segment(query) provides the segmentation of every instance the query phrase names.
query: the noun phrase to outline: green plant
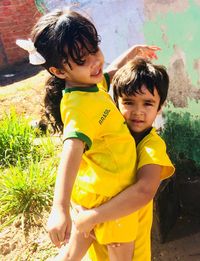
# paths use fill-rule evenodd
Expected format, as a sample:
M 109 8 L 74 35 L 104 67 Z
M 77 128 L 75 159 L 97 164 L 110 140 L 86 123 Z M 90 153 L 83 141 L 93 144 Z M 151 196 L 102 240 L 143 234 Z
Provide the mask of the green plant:
M 58 154 L 58 153 L 62 147 L 62 141 L 61 137 L 51 136 L 48 134 L 45 136 L 44 136 L 37 138 L 34 139 L 33 144 L 35 146 L 35 150 L 36 150 L 38 155 L 42 155 L 42 158 L 46 158 L 53 157 Z
M 32 144 L 35 137 L 34 130 L 29 126 L 28 121 L 23 117 L 17 115 L 14 110 L 11 110 L 10 114 L 5 115 L 5 116 L 0 122 L 0 165 L 4 166 L 8 166 L 9 164 L 16 165 L 17 161 L 24 163 L 29 159 L 35 157 L 36 153 L 35 148 Z
M 21 216 L 21 218 L 27 222 L 34 222 L 34 218 L 42 213 L 46 209 L 47 209 L 52 201 L 54 182 L 55 184 L 55 173 L 57 166 L 57 161 L 54 159 L 47 162 L 30 161 L 27 169 L 23 169 L 23 165 L 19 162 L 18 162 L 17 166 L 10 166 L 10 168 L 3 172 L 0 179 L 0 219 L 4 221 L 0 228 L 4 227 L 10 223 L 17 217 Z
M 192 115 L 192 114 L 188 112 L 183 110 L 178 112 L 174 109 L 175 110 L 165 111 L 165 126 L 161 134 L 161 135 L 166 142 L 170 157 L 175 164 L 177 173 L 181 173 L 182 176 L 192 177 L 193 176 L 200 176 L 200 137 L 199 133 L 200 127 L 200 116 L 196 115 Z

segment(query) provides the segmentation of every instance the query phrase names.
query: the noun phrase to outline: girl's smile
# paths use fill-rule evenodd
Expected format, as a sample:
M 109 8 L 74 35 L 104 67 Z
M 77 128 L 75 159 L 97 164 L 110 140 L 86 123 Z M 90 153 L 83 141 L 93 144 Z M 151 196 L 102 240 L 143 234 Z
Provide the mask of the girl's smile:
M 101 75 L 99 74 L 103 74 L 101 67 L 100 69 L 96 70 L 96 71 L 91 73 L 91 77 L 95 77 Z

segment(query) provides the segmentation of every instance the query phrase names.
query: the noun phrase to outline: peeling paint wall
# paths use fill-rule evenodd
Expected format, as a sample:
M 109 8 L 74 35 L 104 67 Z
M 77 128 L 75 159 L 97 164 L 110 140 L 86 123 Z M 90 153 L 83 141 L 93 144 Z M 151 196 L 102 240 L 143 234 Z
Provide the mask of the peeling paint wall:
M 199 46 L 200 36 L 200 3 L 197 1 L 189 1 L 185 0 L 177 1 L 155 1 L 145 0 L 145 11 L 147 19 L 144 25 L 144 30 L 145 38 L 148 43 L 154 43 L 159 45 L 162 49 L 159 60 L 168 67 L 171 78 L 171 86 L 169 94 L 169 98 L 175 106 L 182 107 L 188 106 L 188 98 L 199 100 L 200 96 L 200 50 Z M 152 38 L 152 32 L 154 32 Z
M 77 1 L 61 0 L 37 0 L 36 3 L 40 11 L 46 12 L 58 7 L 65 7 L 74 4 L 78 10 L 82 10 L 84 14 L 88 14 L 93 20 L 102 39 L 101 47 L 105 55 L 107 65 L 116 57 L 125 50 L 132 45 L 142 43 L 153 45 L 157 45 L 162 48 L 157 62 L 165 65 L 168 69 L 170 77 L 170 88 L 168 98 L 169 104 L 166 109 L 172 113 L 171 117 L 175 120 L 171 122 L 171 129 L 177 122 L 180 118 L 180 124 L 177 130 L 182 138 L 177 147 L 177 155 L 182 155 L 189 157 L 187 147 L 192 147 L 191 140 L 184 134 L 184 130 L 188 122 L 191 122 L 190 135 L 195 137 L 195 143 L 193 155 L 199 155 L 200 145 L 200 135 L 199 124 L 195 124 L 200 122 L 200 108 L 199 104 L 200 92 L 200 0 L 103 0 L 81 0 Z M 195 161 L 199 168 L 199 177 L 200 175 L 200 160 L 195 157 Z M 176 140 L 173 139 L 174 147 L 176 147 Z M 181 141 L 184 146 L 180 146 Z M 179 115 L 178 118 L 175 114 Z
M 158 63 L 162 63 L 168 67 L 171 80 L 171 86 L 169 94 L 169 98 L 176 107 L 186 107 L 188 104 L 188 98 L 191 99 L 199 100 L 200 96 L 200 49 L 199 45 L 200 41 L 200 0 L 143 0 L 139 1 L 135 0 L 81 0 L 77 1 L 63 0 L 37 0 L 36 5 L 45 12 L 49 11 L 57 7 L 66 7 L 72 5 L 76 5 L 78 10 L 80 10 L 92 17 L 102 38 L 102 42 L 101 46 L 105 54 L 106 60 L 106 64 L 109 64 L 114 58 L 133 44 L 141 43 L 154 44 L 160 46 L 162 50 L 159 55 Z

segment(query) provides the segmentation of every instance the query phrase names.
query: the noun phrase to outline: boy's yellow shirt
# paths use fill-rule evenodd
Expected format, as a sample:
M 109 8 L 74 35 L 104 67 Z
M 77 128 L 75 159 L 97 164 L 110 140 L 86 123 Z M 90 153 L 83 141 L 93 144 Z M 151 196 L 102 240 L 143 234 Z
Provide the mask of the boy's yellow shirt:
M 105 76 L 103 80 L 100 84 L 89 87 L 77 87 L 66 89 L 65 90 L 61 103 L 61 114 L 64 125 L 64 140 L 68 138 L 77 138 L 83 140 L 85 144 L 85 151 L 83 155 L 81 165 L 76 179 L 75 184 L 82 188 L 86 191 L 108 197 L 112 197 L 121 191 L 126 187 L 135 181 L 136 151 L 135 143 L 128 129 L 123 117 L 116 107 L 108 92 L 108 82 Z
M 164 141 L 157 133 L 155 128 L 152 128 L 149 134 L 144 137 L 137 146 L 137 151 L 138 161 L 137 170 L 144 166 L 150 164 L 154 164 L 162 166 L 161 181 L 173 175 L 175 169 L 166 151 L 166 145 Z M 135 249 L 133 261 L 151 261 L 151 230 L 153 218 L 153 200 L 138 211 L 138 233 L 136 237 L 135 244 Z
M 157 134 L 155 128 L 152 128 L 149 134 L 144 137 L 137 146 L 137 152 L 138 158 L 137 169 L 148 164 L 156 164 L 162 166 L 161 180 L 165 179 L 173 175 L 175 169 L 168 156 L 166 150 L 166 145 L 162 138 Z M 151 231 L 153 215 L 153 201 L 152 201 L 138 211 L 137 210 L 138 219 L 137 230 L 137 234 L 134 243 L 135 247 L 133 261 L 151 261 Z M 90 257 L 92 261 L 109 261 L 107 251 L 105 246 L 101 245 L 96 242 L 94 242 L 89 251 Z M 132 225 L 133 226 L 135 225 L 134 221 Z
M 145 165 L 152 164 L 156 164 L 162 166 L 161 179 L 162 180 L 167 178 L 173 174 L 175 169 L 170 160 L 169 157 L 166 152 L 166 145 L 164 141 L 157 133 L 155 128 L 152 128 L 152 129 L 149 134 L 144 137 L 139 143 L 137 146 L 137 155 L 138 159 L 137 166 L 137 170 L 138 170 Z

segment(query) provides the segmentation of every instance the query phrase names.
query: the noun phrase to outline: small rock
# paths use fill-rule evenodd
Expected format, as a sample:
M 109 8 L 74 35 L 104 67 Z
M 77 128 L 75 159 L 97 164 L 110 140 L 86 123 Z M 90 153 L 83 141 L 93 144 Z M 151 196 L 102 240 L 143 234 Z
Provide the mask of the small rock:
M 6 243 L 0 246 L 0 250 L 3 255 L 7 255 L 8 254 L 11 252 L 11 248 L 9 243 Z
M 14 226 L 17 228 L 21 226 L 21 221 L 19 220 L 17 220 L 14 222 Z

